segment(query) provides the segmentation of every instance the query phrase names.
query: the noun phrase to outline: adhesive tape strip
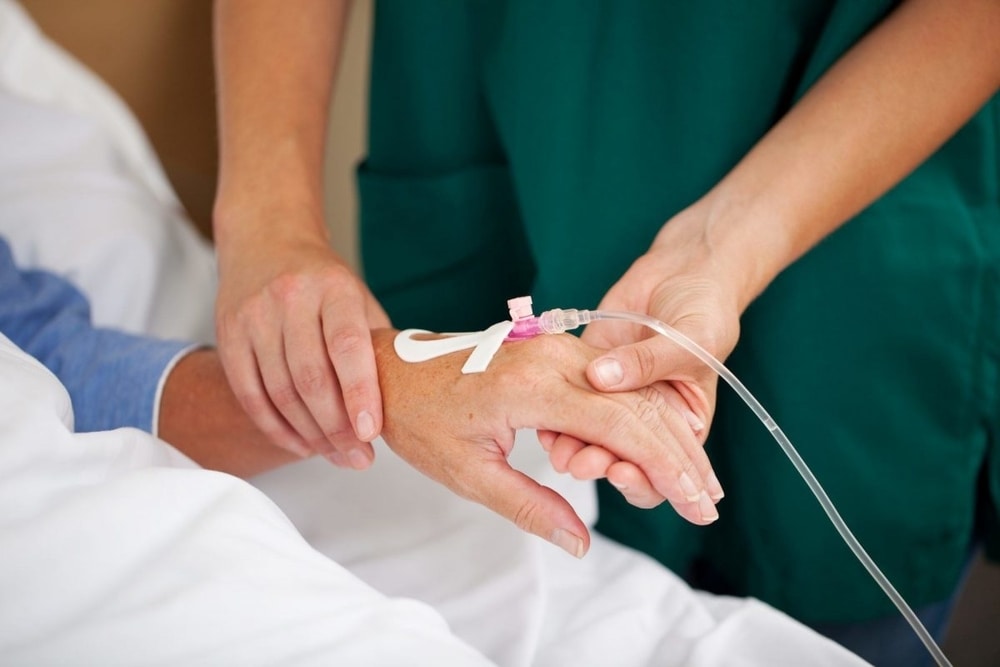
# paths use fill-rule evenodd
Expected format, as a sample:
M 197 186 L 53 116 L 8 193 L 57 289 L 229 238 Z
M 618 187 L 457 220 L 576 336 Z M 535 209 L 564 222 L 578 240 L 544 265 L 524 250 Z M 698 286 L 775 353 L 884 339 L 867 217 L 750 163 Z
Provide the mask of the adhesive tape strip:
M 398 356 L 405 361 L 413 363 L 422 362 L 462 350 L 474 348 L 462 369 L 463 375 L 484 372 L 514 325 L 508 320 L 493 325 L 484 331 L 465 333 L 443 334 L 443 338 L 428 340 L 415 340 L 413 336 L 433 333 L 425 330 L 409 329 L 399 332 L 394 340 L 394 348 Z

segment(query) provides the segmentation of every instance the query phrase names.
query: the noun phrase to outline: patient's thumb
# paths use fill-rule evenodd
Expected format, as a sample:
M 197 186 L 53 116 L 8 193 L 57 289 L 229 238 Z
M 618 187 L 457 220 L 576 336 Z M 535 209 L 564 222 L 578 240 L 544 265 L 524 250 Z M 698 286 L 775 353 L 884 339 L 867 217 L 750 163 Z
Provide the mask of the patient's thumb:
M 495 482 L 489 490 L 481 490 L 479 495 L 481 503 L 515 523 L 521 529 L 543 538 L 577 558 L 584 557 L 590 545 L 590 536 L 586 526 L 565 498 L 550 488 L 539 484 L 528 476 L 512 468 L 505 468 L 503 472 L 490 478 Z

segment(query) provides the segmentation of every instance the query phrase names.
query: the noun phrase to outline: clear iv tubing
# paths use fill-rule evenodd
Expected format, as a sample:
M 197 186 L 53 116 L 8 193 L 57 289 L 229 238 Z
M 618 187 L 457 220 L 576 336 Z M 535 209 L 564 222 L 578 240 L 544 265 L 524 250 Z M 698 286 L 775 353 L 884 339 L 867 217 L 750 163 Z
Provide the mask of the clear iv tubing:
M 696 343 L 660 320 L 638 313 L 594 310 L 552 309 L 524 324 L 540 333 L 561 333 L 598 320 L 618 320 L 641 324 L 672 340 L 711 368 L 728 383 L 767 428 L 805 482 L 848 547 L 905 618 L 939 667 L 952 667 L 950 662 L 917 616 L 868 554 L 846 524 L 820 484 L 787 437 L 759 402 L 734 374 L 717 359 Z

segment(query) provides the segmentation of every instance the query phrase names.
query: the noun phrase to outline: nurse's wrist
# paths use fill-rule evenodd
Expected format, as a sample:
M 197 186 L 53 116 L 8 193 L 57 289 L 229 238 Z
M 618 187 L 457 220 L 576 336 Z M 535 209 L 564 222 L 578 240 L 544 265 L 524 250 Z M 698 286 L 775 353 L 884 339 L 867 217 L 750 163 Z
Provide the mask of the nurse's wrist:
M 791 224 L 783 219 L 778 211 L 768 210 L 754 203 L 709 196 L 693 205 L 668 222 L 658 236 L 656 243 L 684 244 L 687 253 L 705 265 L 724 292 L 730 295 L 740 315 L 758 295 L 759 296 L 781 271 L 795 259 L 789 232 Z
M 288 239 L 329 244 L 329 232 L 324 221 L 322 205 L 315 196 L 300 194 L 286 197 L 274 196 L 261 197 L 257 196 L 220 195 L 213 210 L 213 227 L 215 240 L 221 260 L 232 250 L 237 256 L 242 256 L 245 245 L 260 246 L 272 246 Z
M 230 237 L 239 238 L 263 235 L 272 239 L 283 232 L 319 234 L 326 240 L 328 236 L 324 220 L 324 205 L 322 185 L 318 178 L 310 178 L 310 168 L 300 159 L 275 159 L 268 168 L 248 169 L 239 165 L 224 164 L 221 170 L 219 187 L 213 208 L 213 228 L 216 240 L 225 243 Z

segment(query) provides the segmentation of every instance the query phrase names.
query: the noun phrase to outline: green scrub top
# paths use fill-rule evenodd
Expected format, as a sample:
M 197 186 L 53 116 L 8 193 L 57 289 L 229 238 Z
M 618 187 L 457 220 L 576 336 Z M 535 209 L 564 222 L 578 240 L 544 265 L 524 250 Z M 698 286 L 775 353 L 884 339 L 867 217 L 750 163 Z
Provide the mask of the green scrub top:
M 710 189 L 836 59 L 895 7 L 891 0 L 790 0 L 743 3 L 715 0 L 694 2 L 384 0 L 377 3 L 371 79 L 369 156 L 359 170 L 363 264 L 370 284 L 397 326 L 464 331 L 507 319 L 506 298 L 531 293 L 539 311 L 550 307 L 591 308 L 649 245 L 663 223 Z M 996 98 L 908 179 L 785 271 L 743 315 L 741 341 L 727 362 L 787 432 L 866 548 L 913 606 L 944 600 L 955 588 L 978 521 L 995 517 L 1000 490 L 1000 193 L 1000 107 Z M 722 387 L 708 449 L 727 494 L 718 523 L 704 529 L 685 524 L 667 504 L 653 511 L 630 508 L 610 486 L 601 485 L 599 530 L 685 573 L 695 560 L 716 572 L 731 593 L 756 596 L 807 622 L 852 622 L 896 613 L 850 553 L 766 430 L 730 390 Z

